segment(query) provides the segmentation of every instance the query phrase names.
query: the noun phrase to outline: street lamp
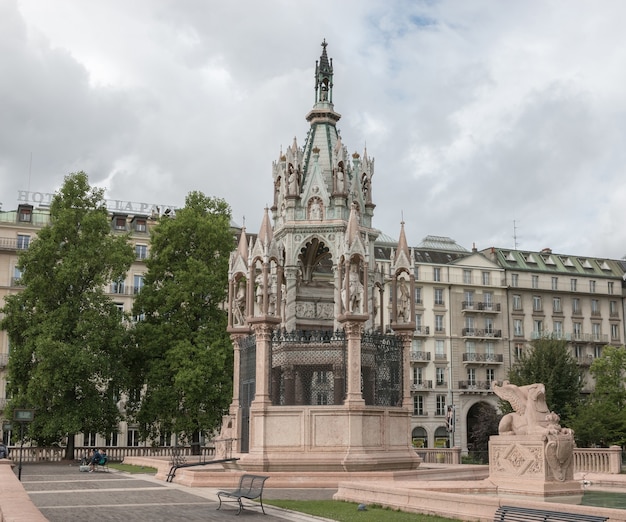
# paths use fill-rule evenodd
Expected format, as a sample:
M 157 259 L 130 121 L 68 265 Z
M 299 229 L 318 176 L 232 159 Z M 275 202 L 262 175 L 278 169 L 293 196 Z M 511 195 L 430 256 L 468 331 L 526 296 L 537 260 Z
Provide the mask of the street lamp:
M 24 439 L 24 424 L 31 423 L 34 419 L 34 409 L 14 409 L 14 415 L 13 420 L 20 424 L 20 437 L 21 441 L 19 461 L 18 472 L 18 480 L 22 481 L 21 480 L 22 463 L 22 459 Z

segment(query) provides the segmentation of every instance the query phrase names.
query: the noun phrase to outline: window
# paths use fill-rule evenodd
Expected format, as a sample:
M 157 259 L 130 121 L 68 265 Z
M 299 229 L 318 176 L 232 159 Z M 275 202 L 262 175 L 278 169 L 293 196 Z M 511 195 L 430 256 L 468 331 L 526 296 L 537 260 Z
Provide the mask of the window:
M 464 294 L 465 304 L 464 308 L 470 308 L 473 306 L 474 302 L 474 292 L 472 291 L 468 291 L 466 290 Z
M 614 282 L 610 281 L 607 283 L 608 287 L 608 293 L 610 294 L 614 294 Z
M 469 354 L 476 354 L 476 345 L 475 341 L 466 341 L 466 353 Z M 469 360 L 473 360 L 476 358 L 472 358 Z
M 618 314 L 617 302 L 612 300 L 613 301 L 609 301 L 609 312 L 611 317 L 616 317 L 620 314 Z
M 578 322 L 574 322 L 573 325 L 573 334 L 575 339 L 581 339 L 582 335 L 582 323 Z
M 520 359 L 523 353 L 524 345 L 520 343 L 515 343 L 514 348 L 514 357 L 516 360 Z
M 495 331 L 494 326 L 494 322 L 493 318 L 487 317 L 489 318 L 485 318 L 485 333 L 488 335 L 493 335 Z
M 490 361 L 496 360 L 495 359 L 495 344 L 492 342 L 486 342 L 485 345 L 485 351 L 486 359 Z
M 542 311 L 542 300 L 541 296 L 533 296 L 533 311 L 538 312 Z
M 575 279 L 571 279 L 570 284 L 570 290 L 572 291 L 576 291 L 577 289 L 577 279 L 573 278 Z
M 463 283 L 466 284 L 471 284 L 472 282 L 472 271 L 468 269 L 464 269 L 463 272 Z
M 553 312 L 556 313 L 561 313 L 562 311 L 561 305 L 561 301 L 560 297 L 553 297 Z
M 562 321 L 554 321 L 553 324 L 553 332 L 554 336 L 558 339 L 561 339 L 563 335 L 563 325 Z
M 534 289 L 538 289 L 539 287 L 539 277 L 536 275 L 532 275 L 531 278 L 532 288 Z
M 483 285 L 488 286 L 491 284 L 490 281 L 490 273 L 488 272 L 482 272 L 482 283 Z
M 551 286 L 552 290 L 558 290 L 558 277 L 552 277 L 551 280 Z
M 584 350 L 583 346 L 579 345 L 575 345 L 575 352 L 576 358 L 580 359 L 585 356 Z
M 30 208 L 20 206 L 19 209 L 19 214 L 18 218 L 20 222 L 31 222 L 32 218 L 32 209 Z
M 134 294 L 138 294 L 140 292 L 144 285 L 144 275 L 134 275 Z
M 166 431 L 166 432 L 161 433 L 159 439 L 160 446 L 165 447 L 171 446 L 171 441 L 172 437 L 171 432 Z
M 573 298 L 572 301 L 572 313 L 575 314 L 580 314 L 581 311 L 580 306 L 580 299 L 578 298 Z
M 422 367 L 417 366 L 413 366 L 415 367 L 412 367 L 412 383 L 415 385 L 422 385 L 423 381 L 423 371 Z
M 22 272 L 16 265 L 13 270 L 12 285 L 15 286 L 19 286 L 20 284 L 20 280 L 22 276 Z
M 446 414 L 446 396 L 442 394 L 438 394 L 436 397 L 436 410 L 435 414 L 438 416 L 442 416 Z
M 590 280 L 589 283 L 589 289 L 590 293 L 595 293 L 596 291 L 596 281 L 594 280 Z
M 439 288 L 435 288 L 434 291 L 434 304 L 437 305 L 444 305 L 443 289 Z
M 490 388 L 491 388 L 491 384 L 494 380 L 495 382 L 495 369 L 491 368 L 487 368 L 489 369 L 486 369 L 486 380 Z
M 518 287 L 519 285 L 519 275 L 517 274 L 512 274 L 511 277 L 511 286 L 514 287 Z
M 611 331 L 611 339 L 614 340 L 618 340 L 620 339 L 619 330 L 619 326 L 616 324 L 612 324 L 610 325 Z
M 110 447 L 114 447 L 118 446 L 118 434 L 117 432 L 108 433 L 105 439 L 105 446 Z
M 592 299 L 591 302 L 591 314 L 596 316 L 599 315 L 600 315 L 600 308 L 598 299 Z
M 602 357 L 602 346 L 595 346 L 594 349 L 594 354 L 595 358 L 599 358 Z
M 139 446 L 139 431 L 135 429 L 128 429 L 127 434 L 127 446 Z
M 445 385 L 445 369 L 442 367 L 437 367 L 436 370 L 436 385 L 440 386 Z
M 513 295 L 513 309 L 516 310 L 522 310 L 522 300 L 520 295 Z
M 514 322 L 514 336 L 518 336 L 519 337 L 523 336 L 523 321 L 519 319 L 515 319 Z
M 433 280 L 439 282 L 437 281 L 441 281 L 441 268 L 437 267 L 434 267 L 433 270 Z
M 122 303 L 116 302 L 114 303 L 120 313 L 123 314 L 124 312 L 124 304 Z
M 601 324 L 599 323 L 592 323 L 592 332 L 593 340 L 596 341 L 600 341 L 601 339 Z
M 468 368 L 467 371 L 467 376 L 468 386 L 471 387 L 475 387 L 476 385 L 476 369 L 474 368 Z
M 422 305 L 422 288 L 420 287 L 416 287 L 415 290 L 415 303 L 418 304 Z
M 125 288 L 125 280 L 121 279 L 117 281 L 113 281 L 111 284 L 111 293 L 116 294 L 124 294 Z
M 435 315 L 435 331 L 439 333 L 443 333 L 445 332 L 444 323 L 444 316 L 442 315 Z
M 533 331 L 533 335 L 536 337 L 541 337 L 543 334 L 543 321 L 541 320 L 534 320 L 533 324 L 534 326 Z
M 473 316 L 469 315 L 465 317 L 465 328 L 468 330 L 473 331 L 475 324 L 475 320 Z M 469 334 L 472 336 L 473 332 Z
M 135 231 L 138 232 L 146 232 L 146 220 L 144 219 L 136 219 L 135 222 Z
M 435 341 L 435 350 L 436 358 L 445 358 L 445 346 L 444 341 L 439 339 Z
M 415 314 L 415 316 L 416 330 L 421 331 L 422 327 L 422 314 Z
M 141 260 L 143 260 L 147 258 L 147 245 L 140 244 L 136 244 L 135 247 L 135 251 L 136 259 Z
M 424 397 L 421 395 L 415 395 L 413 398 L 413 415 L 417 415 L 422 416 L 424 415 Z
M 487 310 L 491 310 L 493 306 L 493 294 L 490 292 L 485 292 L 483 296 L 484 308 Z
M 30 241 L 30 237 L 31 236 L 27 235 L 18 234 L 17 237 L 17 249 L 23 250 L 28 248 L 29 246 Z
M 115 217 L 114 220 L 114 229 L 117 230 L 126 230 L 126 218 L 124 217 Z
M 96 446 L 96 433 L 94 432 L 85 432 L 83 438 L 83 446 L 90 447 Z

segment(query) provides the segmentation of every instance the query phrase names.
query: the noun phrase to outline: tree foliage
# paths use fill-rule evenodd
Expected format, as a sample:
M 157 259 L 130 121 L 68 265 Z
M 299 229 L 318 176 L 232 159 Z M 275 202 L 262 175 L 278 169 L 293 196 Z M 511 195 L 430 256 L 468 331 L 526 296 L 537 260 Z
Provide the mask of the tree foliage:
M 510 383 L 518 385 L 526 385 L 536 383 L 544 383 L 546 391 L 546 401 L 549 408 L 561 416 L 561 424 L 567 426 L 575 414 L 579 405 L 582 386 L 581 374 L 577 362 L 568 351 L 567 341 L 549 338 L 541 338 L 532 342 L 531 348 L 523 353 L 510 370 L 508 376 Z
M 595 446 L 625 445 L 626 441 L 626 389 L 624 381 L 626 370 L 626 347 L 605 346 L 601 357 L 595 359 L 591 366 L 590 371 L 595 380 L 595 388 L 584 402 L 572 425 L 577 442 L 581 447 Z
M 73 434 L 82 431 L 106 434 L 118 428 L 119 412 L 116 404 L 119 391 L 123 386 L 125 373 L 121 363 L 126 334 L 120 311 L 104 292 L 105 285 L 124 276 L 135 256 L 126 236 L 112 234 L 102 190 L 90 187 L 86 173 L 80 172 L 66 177 L 62 187 L 55 195 L 50 206 L 50 224 L 43 228 L 19 258 L 23 291 L 7 297 L 2 311 L 5 315 L 0 326 L 8 332 L 11 348 L 8 369 L 8 389 L 12 396 L 9 409 L 28 407 L 36 409 L 29 436 L 40 444 L 55 443 L 68 436 L 68 457 L 73 453 Z
M 136 389 L 143 391 L 130 396 L 129 407 L 139 424 L 141 436 L 156 439 L 171 432 L 177 433 L 182 440 L 189 440 L 193 435 L 216 428 L 232 397 L 232 349 L 227 331 L 227 315 L 223 308 L 227 295 L 229 253 L 233 248 L 233 235 L 230 230 L 230 209 L 223 200 L 192 192 L 187 197 L 185 207 L 176 211 L 176 217 L 163 216 L 153 230 L 144 286 L 134 304 L 134 313 L 144 318 L 136 324 L 134 335 L 137 348 L 133 353 L 132 365 Z

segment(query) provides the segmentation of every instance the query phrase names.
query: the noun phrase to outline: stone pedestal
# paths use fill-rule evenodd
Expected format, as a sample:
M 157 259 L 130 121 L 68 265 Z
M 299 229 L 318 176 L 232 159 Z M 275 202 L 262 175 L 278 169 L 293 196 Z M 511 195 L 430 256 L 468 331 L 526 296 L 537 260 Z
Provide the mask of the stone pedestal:
M 582 485 L 573 479 L 573 452 L 574 444 L 573 435 L 566 432 L 554 435 L 509 435 L 491 436 L 489 444 L 490 481 L 497 486 L 498 496 L 516 496 L 533 497 L 539 500 L 578 503 L 582 498 Z

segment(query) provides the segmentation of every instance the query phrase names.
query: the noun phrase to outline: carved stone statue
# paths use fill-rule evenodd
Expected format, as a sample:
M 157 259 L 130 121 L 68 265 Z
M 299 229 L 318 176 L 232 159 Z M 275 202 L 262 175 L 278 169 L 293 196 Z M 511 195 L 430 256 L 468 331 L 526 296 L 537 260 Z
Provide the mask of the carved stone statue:
M 246 294 L 245 282 L 242 280 L 240 280 L 237 285 L 235 296 L 233 303 L 233 311 L 234 325 L 239 326 L 243 325 L 245 321 L 245 308 L 246 302 L 245 298 Z
M 409 290 L 405 280 L 401 279 L 398 289 L 398 300 L 397 317 L 397 321 L 406 323 L 410 321 L 409 312 L 410 314 L 409 297 Z
M 357 313 L 361 312 L 361 303 L 362 299 L 363 285 L 360 280 L 359 268 L 357 264 L 353 263 L 350 267 L 349 280 L 349 302 L 347 308 L 350 312 Z
M 543 384 L 537 383 L 519 387 L 504 380 L 502 386 L 498 386 L 496 382 L 492 382 L 492 389 L 497 396 L 510 403 L 515 411 L 504 416 L 501 420 L 499 426 L 499 435 L 550 434 L 557 434 L 562 430 L 558 424 L 554 425 L 554 413 L 549 410 L 545 400 L 545 388 Z

